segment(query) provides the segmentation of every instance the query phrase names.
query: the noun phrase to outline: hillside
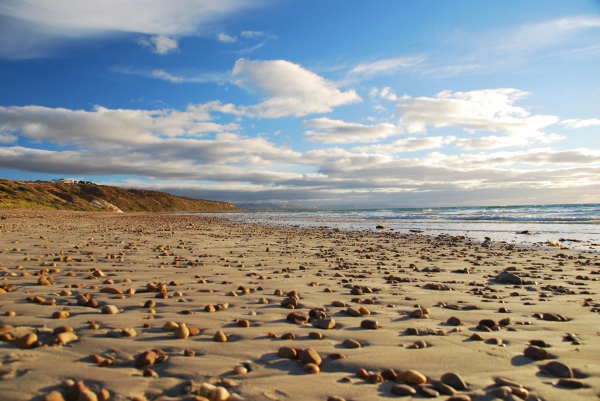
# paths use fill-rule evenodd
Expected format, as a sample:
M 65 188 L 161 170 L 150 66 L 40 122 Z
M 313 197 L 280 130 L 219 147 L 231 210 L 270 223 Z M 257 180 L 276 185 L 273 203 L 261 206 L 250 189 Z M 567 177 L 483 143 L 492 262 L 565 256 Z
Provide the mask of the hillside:
M 46 182 L 42 181 L 32 182 L 15 181 L 0 179 L 0 208 L 24 208 L 87 211 L 124 212 L 228 212 L 239 211 L 233 204 L 229 203 L 174 196 L 164 192 L 122 188 L 95 184 L 81 181 L 72 183 L 66 182 Z

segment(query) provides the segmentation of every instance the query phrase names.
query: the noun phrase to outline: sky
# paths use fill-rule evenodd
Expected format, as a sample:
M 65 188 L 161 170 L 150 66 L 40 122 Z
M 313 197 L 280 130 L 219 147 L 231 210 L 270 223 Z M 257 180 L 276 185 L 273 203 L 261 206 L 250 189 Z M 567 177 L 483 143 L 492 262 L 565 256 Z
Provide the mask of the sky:
M 600 203 L 600 0 L 554 1 L 418 1 L 382 0 L 378 2 L 297 0 L 0 0 L 0 178 L 20 180 L 71 178 L 124 187 L 163 190 L 174 194 L 239 203 L 265 202 L 326 207 L 415 207 L 582 203 Z

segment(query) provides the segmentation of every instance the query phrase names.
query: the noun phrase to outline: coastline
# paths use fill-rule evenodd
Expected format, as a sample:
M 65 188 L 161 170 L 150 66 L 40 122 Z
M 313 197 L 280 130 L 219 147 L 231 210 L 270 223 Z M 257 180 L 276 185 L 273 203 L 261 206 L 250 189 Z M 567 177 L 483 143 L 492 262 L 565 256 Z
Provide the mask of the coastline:
M 2 210 L 0 272 L 5 292 L 0 294 L 0 324 L 3 334 L 18 338 L 35 333 L 40 347 L 21 349 L 12 341 L 0 341 L 1 374 L 0 394 L 15 400 L 41 399 L 54 390 L 68 397 L 65 380 L 82 381 L 100 400 L 107 391 L 112 399 L 182 400 L 199 399 L 189 382 L 215 384 L 248 400 L 325 399 L 336 396 L 349 400 L 372 400 L 391 396 L 395 382 L 375 376 L 391 368 L 398 374 L 412 369 L 425 376 L 433 392 L 444 373 L 457 373 L 469 386 L 458 392 L 474 399 L 488 399 L 503 387 L 494 385 L 494 378 L 505 377 L 523 386 L 529 395 L 545 399 L 598 399 L 600 370 L 600 348 L 598 344 L 599 304 L 592 300 L 600 288 L 600 262 L 598 255 L 569 250 L 535 248 L 473 241 L 457 236 L 431 236 L 385 231 L 353 231 L 240 223 L 209 215 L 132 213 L 114 215 L 81 212 Z M 320 374 L 308 374 L 302 362 L 278 355 L 282 346 L 300 351 L 311 348 L 321 357 Z M 538 367 L 554 360 L 569 366 L 583 388 L 575 389 L 555 385 L 561 378 L 541 371 Z M 535 360 L 523 355 L 531 340 L 543 341 L 554 359 Z M 184 340 L 162 327 L 171 321 L 200 331 Z M 136 368 L 141 353 L 161 349 L 163 362 Z M 508 267 L 530 284 L 499 283 L 495 279 Z M 335 321 L 331 329 L 312 326 L 324 322 L 302 320 L 322 312 Z M 55 329 L 70 327 L 77 338 L 60 346 Z M 478 328 L 485 318 L 498 322 L 506 317 L 512 323 L 489 331 Z M 298 308 L 281 307 L 287 301 L 291 292 L 296 290 Z M 543 319 L 544 313 L 567 317 L 568 322 Z M 81 305 L 81 297 L 87 293 L 98 305 Z M 364 320 L 377 321 L 376 329 L 361 327 Z M 225 333 L 226 343 L 213 341 L 218 332 Z M 345 340 L 358 341 L 360 348 L 347 348 Z M 106 305 L 113 305 L 118 313 L 101 313 Z M 290 313 L 296 311 L 301 324 L 287 319 Z M 565 341 L 565 332 L 577 335 L 575 341 Z M 375 375 L 359 378 L 360 368 Z M 423 387 L 408 381 L 409 387 L 421 392 Z M 448 323 L 453 316 L 462 322 L 456 326 Z M 205 311 L 208 305 L 216 306 L 214 313 Z M 50 285 L 38 285 L 43 276 Z M 26 300 L 44 297 L 44 302 Z M 296 339 L 282 339 L 292 333 Z M 483 341 L 471 339 L 477 333 Z M 152 300 L 154 307 L 143 307 Z

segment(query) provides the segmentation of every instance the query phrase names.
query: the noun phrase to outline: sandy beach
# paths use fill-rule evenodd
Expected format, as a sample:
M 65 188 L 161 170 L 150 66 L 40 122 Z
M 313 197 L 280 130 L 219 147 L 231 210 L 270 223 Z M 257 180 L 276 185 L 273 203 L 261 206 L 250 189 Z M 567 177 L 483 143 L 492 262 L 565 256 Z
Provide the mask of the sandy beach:
M 534 249 L 490 242 L 478 243 L 459 236 L 426 237 L 417 233 L 406 235 L 382 229 L 365 232 L 348 232 L 326 228 L 273 227 L 227 222 L 215 217 L 156 214 L 121 214 L 2 210 L 0 224 L 0 400 L 362 400 L 426 398 L 445 400 L 593 400 L 600 395 L 600 259 L 597 254 L 555 249 Z

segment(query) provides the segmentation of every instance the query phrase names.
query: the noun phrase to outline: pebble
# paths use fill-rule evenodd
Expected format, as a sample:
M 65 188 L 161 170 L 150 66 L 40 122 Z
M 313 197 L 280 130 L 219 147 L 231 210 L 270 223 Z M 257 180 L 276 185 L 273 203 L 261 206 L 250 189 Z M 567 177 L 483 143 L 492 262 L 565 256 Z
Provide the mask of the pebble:
M 335 328 L 336 324 L 335 320 L 332 318 L 326 318 L 324 319 L 320 319 L 316 320 L 313 322 L 313 326 L 319 328 L 327 330 L 331 330 L 331 329 Z
M 45 395 L 42 399 L 42 401 L 65 401 L 65 400 L 61 392 L 55 390 Z
M 122 334 L 126 337 L 136 337 L 137 335 L 137 333 L 135 329 L 133 328 L 125 328 L 123 329 L 122 330 Z
M 378 322 L 374 320 L 366 319 L 368 320 L 363 320 L 361 323 L 361 328 L 370 329 L 374 330 L 379 328 Z
M 545 372 L 549 373 L 561 378 L 572 378 L 574 377 L 572 369 L 566 365 L 557 361 L 553 361 L 546 364 L 547 365 L 540 366 L 540 369 Z
M 181 323 L 173 332 L 175 338 L 180 339 L 187 339 L 190 335 L 190 331 L 186 325 L 184 324 L 186 323 Z
M 458 326 L 462 324 L 461 320 L 459 318 L 455 317 L 450 317 L 446 322 L 446 324 L 453 326 Z
M 478 333 L 473 333 L 469 338 L 474 341 L 482 341 L 485 339 Z
M 234 368 L 233 373 L 236 375 L 244 375 L 248 373 L 248 371 L 246 367 L 240 366 L 236 366 L 238 367 Z
M 416 395 L 417 391 L 412 387 L 404 384 L 397 384 L 392 387 L 391 390 L 392 393 L 401 397 Z
M 251 324 L 249 320 L 241 319 L 236 322 L 237 326 L 247 328 L 251 326 Z
M 393 369 L 389 368 L 390 369 L 385 369 L 385 370 L 381 372 L 381 376 L 382 376 L 384 380 L 393 381 L 395 381 L 396 380 L 398 375 L 397 374 Z
M 157 353 L 153 350 L 149 350 L 144 352 L 138 356 L 135 362 L 135 367 L 139 368 L 148 366 L 152 366 L 155 362 L 157 357 Z
M 101 310 L 103 314 L 117 314 L 119 313 L 119 309 L 114 305 L 104 305 Z
M 300 361 L 305 364 L 311 363 L 320 366 L 322 362 L 322 359 L 318 352 L 311 348 L 308 348 L 299 353 L 299 357 Z
M 441 381 L 435 381 L 434 384 L 435 389 L 441 393 L 441 394 L 448 395 L 452 396 L 452 395 L 456 394 L 456 390 L 452 387 L 446 384 Z
M 446 373 L 441 376 L 441 380 L 443 383 L 448 385 L 457 390 L 462 391 L 466 389 L 467 385 L 465 381 L 457 374 L 452 372 L 448 372 L 450 373 Z
M 496 386 L 508 386 L 512 388 L 516 387 L 520 388 L 524 386 L 510 379 L 502 377 L 495 377 L 494 380 Z
M 287 347 L 280 347 L 278 351 L 278 356 L 285 358 L 291 359 L 295 358 L 299 355 L 298 354 L 295 348 L 285 346 Z
M 29 349 L 34 347 L 38 340 L 37 334 L 33 333 L 28 333 L 16 339 L 14 342 L 17 347 L 23 349 Z
M 414 370 L 405 370 L 398 374 L 396 381 L 402 382 L 410 384 L 423 384 L 427 382 L 427 378 L 419 372 Z
M 505 386 L 501 386 L 499 387 L 495 387 L 488 390 L 487 393 L 495 397 L 502 399 L 508 399 L 512 396 L 512 391 L 511 387 Z
M 216 342 L 227 342 L 228 340 L 228 338 L 223 331 L 217 331 L 214 336 L 213 339 Z
M 57 334 L 55 338 L 56 343 L 63 345 L 65 345 L 71 342 L 77 341 L 78 339 L 77 335 L 75 333 L 71 332 L 62 332 L 58 334 Z
M 351 339 L 345 339 L 341 344 L 347 348 L 353 349 L 362 347 L 361 346 L 361 345 L 358 341 Z
M 534 360 L 544 360 L 549 358 L 548 352 L 544 349 L 534 345 L 529 345 L 523 352 L 525 356 L 530 358 Z
M 320 340 L 324 338 L 323 334 L 319 332 L 310 332 L 309 335 L 310 338 Z
M 65 319 L 69 317 L 70 316 L 69 312 L 65 311 L 57 311 L 52 314 L 52 318 L 55 319 Z
M 316 374 L 320 373 L 320 369 L 319 366 L 313 363 L 308 363 L 304 365 L 303 370 L 307 372 L 312 374 Z
M 178 324 L 172 321 L 168 321 L 163 325 L 162 329 L 166 331 L 175 331 L 179 326 Z

